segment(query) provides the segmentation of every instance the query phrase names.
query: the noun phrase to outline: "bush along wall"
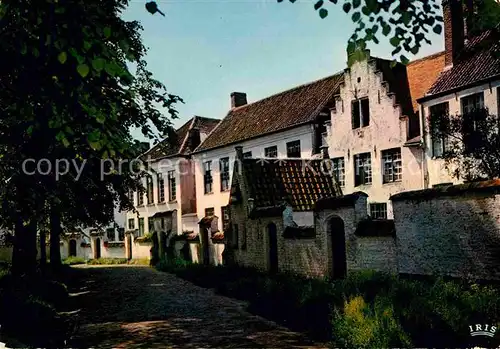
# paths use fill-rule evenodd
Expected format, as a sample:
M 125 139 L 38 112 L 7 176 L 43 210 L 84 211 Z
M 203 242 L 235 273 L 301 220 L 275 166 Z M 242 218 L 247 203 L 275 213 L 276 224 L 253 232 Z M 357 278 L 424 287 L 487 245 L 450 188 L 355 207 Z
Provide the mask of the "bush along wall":
M 167 261 L 163 260 L 156 266 L 160 270 L 173 273 L 200 286 L 214 289 L 221 294 L 249 302 L 249 312 L 263 316 L 295 330 L 308 333 L 312 338 L 322 341 L 331 341 L 334 346 L 346 348 L 414 347 L 462 347 L 472 339 L 467 326 L 474 323 L 486 323 L 500 327 L 500 293 L 498 287 L 473 284 L 461 281 L 446 281 L 442 279 L 414 280 L 376 272 L 367 271 L 352 273 L 345 280 L 335 281 L 304 278 L 289 274 L 270 275 L 250 268 L 223 266 L 207 266 L 189 263 L 178 258 Z

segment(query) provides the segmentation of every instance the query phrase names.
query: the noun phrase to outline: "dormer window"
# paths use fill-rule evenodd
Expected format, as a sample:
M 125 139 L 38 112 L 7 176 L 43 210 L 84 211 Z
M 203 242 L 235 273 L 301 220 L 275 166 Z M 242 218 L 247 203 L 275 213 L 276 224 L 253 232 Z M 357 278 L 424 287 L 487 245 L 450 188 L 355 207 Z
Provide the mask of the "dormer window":
M 314 145 L 313 154 L 317 154 L 321 152 L 321 147 L 327 146 L 326 138 L 327 130 L 327 125 L 330 121 L 330 113 L 322 112 L 318 117 L 317 122 L 314 127 L 314 138 L 313 142 Z
M 352 115 L 352 128 L 355 129 L 363 127 L 369 126 L 370 120 L 369 99 L 367 98 L 356 99 L 356 100 L 352 101 L 351 109 Z

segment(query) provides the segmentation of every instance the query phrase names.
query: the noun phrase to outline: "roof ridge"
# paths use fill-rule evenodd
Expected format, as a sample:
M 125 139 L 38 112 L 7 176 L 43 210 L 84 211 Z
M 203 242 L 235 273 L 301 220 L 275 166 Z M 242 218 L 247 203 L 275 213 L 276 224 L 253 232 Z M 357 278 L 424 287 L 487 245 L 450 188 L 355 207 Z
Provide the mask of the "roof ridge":
M 192 117 L 190 121 L 191 121 L 191 125 L 189 126 L 188 130 L 185 135 L 181 145 L 178 150 L 177 154 L 181 154 L 182 153 L 188 138 L 189 138 L 190 131 L 192 130 L 195 124 L 195 121 L 197 117 L 196 115 Z
M 434 58 L 442 55 L 446 53 L 445 52 L 443 49 L 443 51 L 437 52 L 430 55 L 426 56 L 423 57 L 409 62 L 407 65 L 408 66 L 412 64 L 420 62 L 425 60 Z
M 343 75 L 344 71 L 343 70 L 334 74 L 321 78 L 299 85 L 295 86 L 292 88 L 278 92 L 251 103 L 248 103 L 244 105 L 230 109 L 228 114 L 233 111 L 240 110 L 252 105 L 253 105 L 266 100 L 277 96 L 281 94 L 291 92 L 298 89 L 306 87 L 306 86 L 314 84 L 324 80 Z
M 196 153 L 198 151 L 198 147 L 199 149 L 208 138 L 209 140 L 210 135 L 221 125 L 223 120 L 230 114 L 232 110 L 230 110 L 223 119 L 219 120 L 220 121 L 207 135 L 205 139 L 201 142 L 200 143 L 192 152 L 192 153 Z

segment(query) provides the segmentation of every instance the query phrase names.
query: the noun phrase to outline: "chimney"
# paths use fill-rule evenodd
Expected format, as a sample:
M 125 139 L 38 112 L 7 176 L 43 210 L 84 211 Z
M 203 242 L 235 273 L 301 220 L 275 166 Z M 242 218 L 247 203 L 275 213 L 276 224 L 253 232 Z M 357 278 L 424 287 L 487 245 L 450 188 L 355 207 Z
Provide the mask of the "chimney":
M 190 130 L 188 137 L 188 146 L 190 150 L 194 150 L 201 142 L 201 137 L 199 128 L 194 128 Z
M 464 20 L 462 4 L 462 0 L 443 0 L 442 3 L 443 10 L 444 28 L 445 50 L 445 66 L 452 66 L 456 61 L 457 57 L 464 45 L 465 36 L 464 29 Z
M 238 92 L 232 92 L 230 96 L 231 98 L 231 109 L 239 107 L 247 104 L 247 98 L 246 93 Z

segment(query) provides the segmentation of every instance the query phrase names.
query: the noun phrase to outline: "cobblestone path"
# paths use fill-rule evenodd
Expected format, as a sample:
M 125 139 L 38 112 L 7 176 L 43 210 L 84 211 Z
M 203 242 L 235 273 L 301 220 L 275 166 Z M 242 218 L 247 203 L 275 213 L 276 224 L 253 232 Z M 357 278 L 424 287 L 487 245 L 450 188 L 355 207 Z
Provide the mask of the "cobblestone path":
M 201 288 L 167 273 L 159 272 L 149 267 L 135 266 L 86 266 L 76 268 L 82 279 L 80 291 L 72 295 L 72 299 L 81 309 L 81 325 L 79 331 L 69 345 L 74 348 L 287 348 L 326 348 L 326 346 L 313 343 L 302 335 L 290 331 L 262 318 L 252 315 L 245 311 L 245 303 L 214 294 L 211 290 Z

